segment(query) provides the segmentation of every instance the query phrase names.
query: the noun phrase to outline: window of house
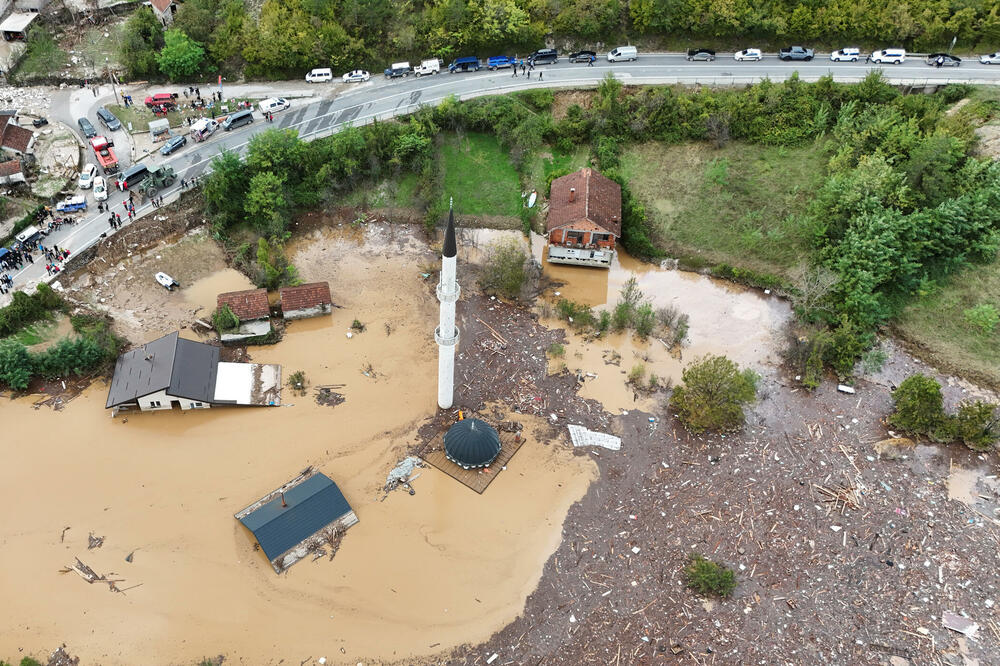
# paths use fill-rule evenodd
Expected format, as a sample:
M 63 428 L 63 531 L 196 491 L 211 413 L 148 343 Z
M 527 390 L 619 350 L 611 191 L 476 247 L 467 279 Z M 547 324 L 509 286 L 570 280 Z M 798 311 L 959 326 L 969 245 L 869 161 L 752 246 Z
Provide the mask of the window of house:
M 151 407 L 159 407 L 161 406 L 161 402 L 159 401 L 151 401 L 150 404 Z
M 609 234 L 603 233 L 593 233 L 592 236 L 592 243 L 607 242 L 609 239 Z
M 566 241 L 574 243 L 582 243 L 584 235 L 583 232 L 577 231 L 567 231 L 566 234 Z

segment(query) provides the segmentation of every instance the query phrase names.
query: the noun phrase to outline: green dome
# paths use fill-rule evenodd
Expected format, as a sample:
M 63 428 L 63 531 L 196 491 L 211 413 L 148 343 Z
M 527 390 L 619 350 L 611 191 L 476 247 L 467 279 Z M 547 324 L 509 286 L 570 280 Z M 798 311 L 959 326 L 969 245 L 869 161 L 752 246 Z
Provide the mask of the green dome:
M 499 436 L 496 430 L 485 422 L 475 418 L 469 418 L 458 422 L 450 428 L 444 436 L 445 452 L 448 459 L 466 469 L 485 467 L 495 460 L 501 449 L 501 444 Z

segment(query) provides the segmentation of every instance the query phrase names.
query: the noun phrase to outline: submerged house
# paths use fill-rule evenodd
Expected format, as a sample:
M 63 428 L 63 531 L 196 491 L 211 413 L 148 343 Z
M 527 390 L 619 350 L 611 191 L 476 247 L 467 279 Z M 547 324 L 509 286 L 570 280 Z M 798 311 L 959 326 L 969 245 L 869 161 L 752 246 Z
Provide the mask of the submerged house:
M 332 310 L 332 298 L 328 282 L 316 282 L 289 287 L 279 289 L 280 303 L 283 316 L 286 320 L 292 320 L 329 314 Z
M 182 410 L 201 409 L 224 405 L 276 406 L 280 404 L 281 370 L 280 365 L 219 362 L 219 347 L 181 338 L 174 332 L 120 355 L 116 364 L 105 407 L 113 410 L 113 415 L 128 410 L 154 411 L 178 408 Z
M 578 171 L 553 180 L 551 184 L 549 209 L 547 220 L 548 252 L 547 257 L 549 262 L 609 268 L 616 253 L 616 240 L 621 234 L 621 186 L 590 168 L 584 168 Z
M 309 467 L 295 478 L 238 512 L 234 517 L 253 533 L 261 549 L 276 572 L 280 573 L 309 553 L 311 549 L 329 543 L 345 530 L 358 522 L 358 518 L 337 485 L 325 475 Z
M 229 307 L 239 320 L 239 325 L 233 329 L 219 332 L 222 342 L 233 342 L 268 334 L 271 330 L 270 315 L 270 309 L 267 292 L 264 288 L 223 293 L 217 296 L 217 308 L 222 309 L 224 305 Z

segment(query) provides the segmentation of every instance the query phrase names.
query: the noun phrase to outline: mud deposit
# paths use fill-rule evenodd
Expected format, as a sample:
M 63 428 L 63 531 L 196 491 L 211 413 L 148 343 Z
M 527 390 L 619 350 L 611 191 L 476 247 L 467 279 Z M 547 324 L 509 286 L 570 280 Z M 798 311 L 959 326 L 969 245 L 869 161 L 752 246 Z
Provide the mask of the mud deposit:
M 330 664 L 376 660 L 409 662 L 471 640 L 482 640 L 515 618 L 540 577 L 543 564 L 558 545 L 565 514 L 596 476 L 596 465 L 557 443 L 546 443 L 551 428 L 539 418 L 512 412 L 504 417 L 524 423 L 527 442 L 482 497 L 431 467 L 412 483 L 416 494 L 381 492 L 388 471 L 418 442 L 417 428 L 436 412 L 436 350 L 431 340 L 438 313 L 431 279 L 423 279 L 419 265 L 435 258 L 422 240 L 403 229 L 372 226 L 359 233 L 319 231 L 290 247 L 292 259 L 305 280 L 329 280 L 338 309 L 326 317 L 289 323 L 283 343 L 249 350 L 254 362 L 281 363 L 286 374 L 302 369 L 311 386 L 337 386 L 345 401 L 333 409 L 287 391 L 282 407 L 140 414 L 112 419 L 104 409 L 106 387 L 97 384 L 60 412 L 30 409 L 30 398 L 2 406 L 9 428 L 2 447 L 0 519 L 4 545 L 0 557 L 5 603 L 0 613 L 0 655 L 37 654 L 65 642 L 86 663 L 116 664 L 159 663 L 195 663 L 205 655 L 224 654 L 235 663 L 297 663 L 324 655 Z M 312 464 L 337 481 L 361 521 L 346 533 L 335 559 L 305 560 L 278 577 L 232 514 L 297 474 Z M 160 294 L 160 310 L 191 314 L 209 304 L 209 291 L 233 286 L 224 273 L 210 277 L 205 291 L 192 274 L 180 279 L 188 289 Z M 62 570 L 76 559 L 116 582 L 121 595 Z M 144 340 L 159 334 L 166 318 L 136 316 Z M 102 547 L 88 550 L 89 533 L 106 537 Z M 347 337 L 353 319 L 364 321 L 367 330 Z M 142 259 L 150 269 L 168 256 L 165 252 Z M 115 288 L 115 301 L 139 296 Z

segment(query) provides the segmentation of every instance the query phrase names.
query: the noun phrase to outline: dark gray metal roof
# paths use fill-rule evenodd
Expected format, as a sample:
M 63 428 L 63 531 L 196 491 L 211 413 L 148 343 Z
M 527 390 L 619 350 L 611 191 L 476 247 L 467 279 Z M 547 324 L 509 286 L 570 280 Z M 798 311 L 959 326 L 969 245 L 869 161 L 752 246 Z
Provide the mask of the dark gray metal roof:
M 177 331 L 122 354 L 118 358 L 109 391 L 106 408 L 132 402 L 141 397 L 166 389 L 168 394 L 197 401 L 211 402 L 213 398 L 219 357 L 219 349 L 210 345 L 179 338 Z
M 457 254 L 457 246 L 455 232 L 453 210 L 449 209 L 449 218 L 444 240 L 442 253 L 443 257 L 455 257 Z
M 324 474 L 318 473 L 284 492 L 284 501 L 287 506 L 282 507 L 282 499 L 279 495 L 238 520 L 255 535 L 268 560 L 273 561 L 303 541 L 352 510 L 337 485 Z
M 497 431 L 491 426 L 482 420 L 474 418 L 466 418 L 453 425 L 444 435 L 444 441 L 446 457 L 453 462 L 466 469 L 485 467 L 494 461 L 500 452 L 502 446 Z

